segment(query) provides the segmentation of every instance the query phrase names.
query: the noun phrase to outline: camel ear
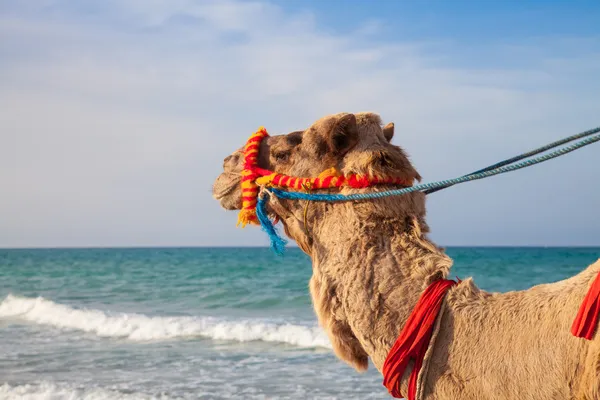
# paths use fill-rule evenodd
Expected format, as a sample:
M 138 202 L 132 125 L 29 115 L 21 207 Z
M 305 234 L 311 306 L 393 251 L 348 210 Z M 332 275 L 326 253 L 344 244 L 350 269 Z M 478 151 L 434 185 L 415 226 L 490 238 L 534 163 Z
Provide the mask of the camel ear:
M 383 134 L 385 138 L 388 142 L 391 142 L 392 139 L 394 134 L 394 124 L 393 122 L 389 122 L 383 129 Z
M 358 143 L 358 130 L 356 118 L 354 114 L 346 114 L 339 119 L 329 133 L 327 140 L 330 147 L 336 154 L 344 154 Z

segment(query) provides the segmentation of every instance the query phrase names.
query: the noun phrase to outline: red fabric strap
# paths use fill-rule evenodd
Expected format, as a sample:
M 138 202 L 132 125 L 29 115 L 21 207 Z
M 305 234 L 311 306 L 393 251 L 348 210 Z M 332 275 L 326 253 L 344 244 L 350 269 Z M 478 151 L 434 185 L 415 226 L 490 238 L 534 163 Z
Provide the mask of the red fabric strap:
M 571 332 L 574 336 L 584 338 L 588 340 L 592 340 L 598 324 L 598 320 L 600 316 L 600 271 L 589 289 L 581 305 L 577 315 L 571 327 Z
M 422 366 L 423 360 L 431 339 L 435 322 L 446 293 L 457 282 L 445 279 L 436 281 L 429 285 L 419 299 L 394 345 L 389 352 L 383 366 L 384 385 L 392 396 L 396 398 L 401 398 L 400 387 L 401 378 L 410 360 L 414 359 L 414 366 L 409 379 L 407 400 L 415 400 L 417 385 L 417 377 Z

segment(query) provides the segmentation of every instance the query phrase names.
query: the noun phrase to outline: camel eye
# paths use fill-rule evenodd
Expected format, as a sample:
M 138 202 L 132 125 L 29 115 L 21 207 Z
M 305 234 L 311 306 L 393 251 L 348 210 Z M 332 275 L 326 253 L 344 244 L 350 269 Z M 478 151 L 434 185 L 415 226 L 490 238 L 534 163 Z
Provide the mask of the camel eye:
M 285 162 L 289 160 L 290 152 L 285 151 L 287 152 L 279 152 L 274 154 L 274 157 L 277 162 Z

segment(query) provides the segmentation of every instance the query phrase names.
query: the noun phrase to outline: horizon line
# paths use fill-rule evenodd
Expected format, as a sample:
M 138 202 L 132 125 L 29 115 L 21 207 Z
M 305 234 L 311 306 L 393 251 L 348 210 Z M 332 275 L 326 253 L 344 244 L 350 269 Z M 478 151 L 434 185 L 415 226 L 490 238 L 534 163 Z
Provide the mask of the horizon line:
M 111 250 L 162 249 L 269 249 L 269 245 L 239 245 L 235 246 L 227 245 L 144 245 L 133 246 L 131 245 L 103 246 L 95 246 L 32 246 L 4 247 L 0 246 L 0 251 L 9 250 Z M 563 249 L 569 248 L 588 249 L 600 249 L 600 244 L 596 245 L 441 245 L 440 247 L 445 249 L 448 248 L 534 248 Z M 297 246 L 289 246 L 288 249 L 301 249 Z

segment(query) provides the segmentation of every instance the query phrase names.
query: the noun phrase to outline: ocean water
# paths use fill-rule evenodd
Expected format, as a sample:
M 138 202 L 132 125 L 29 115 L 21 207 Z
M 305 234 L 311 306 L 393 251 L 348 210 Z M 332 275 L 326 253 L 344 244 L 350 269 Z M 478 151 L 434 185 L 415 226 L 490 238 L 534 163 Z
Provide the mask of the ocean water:
M 248 248 L 183 248 L 179 249 L 150 249 L 0 250 L 0 399 L 252 399 L 387 399 L 387 393 L 375 368 L 360 375 L 333 356 L 327 337 L 316 324 L 307 288 L 311 270 L 310 260 L 297 249 L 289 249 L 284 258 L 272 255 L 268 249 Z M 449 248 L 448 253 L 456 260 L 452 273 L 462 278 L 472 276 L 481 288 L 496 291 L 519 290 L 539 283 L 556 281 L 577 273 L 600 257 L 600 248 Z

